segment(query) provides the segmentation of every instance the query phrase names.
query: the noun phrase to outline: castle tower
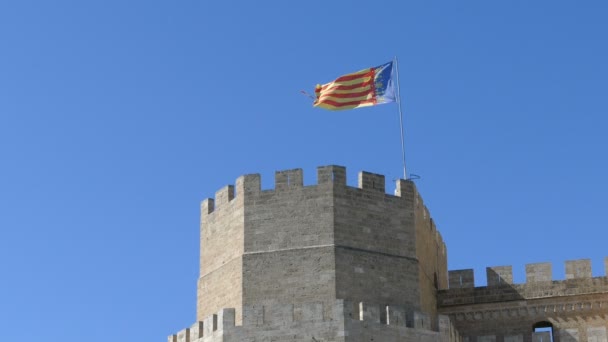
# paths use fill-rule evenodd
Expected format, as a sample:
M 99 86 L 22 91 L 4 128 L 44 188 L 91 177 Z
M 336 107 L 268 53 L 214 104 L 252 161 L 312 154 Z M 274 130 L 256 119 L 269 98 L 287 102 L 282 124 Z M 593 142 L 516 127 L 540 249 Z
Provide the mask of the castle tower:
M 566 280 L 553 280 L 551 263 L 526 264 L 526 284 L 513 284 L 512 266 L 487 267 L 488 286 L 475 286 L 473 269 L 447 271 L 446 247 L 412 181 L 397 180 L 394 195 L 386 194 L 384 176 L 360 171 L 356 188 L 347 185 L 345 168 L 338 166 L 318 167 L 316 185 L 303 186 L 303 173 L 300 169 L 276 172 L 274 189 L 262 190 L 260 175 L 245 175 L 217 192 L 214 199 L 203 200 L 201 210 L 201 246 L 196 323 L 168 338 L 170 342 L 305 342 L 391 342 L 412 341 L 445 342 L 562 342 L 571 341 L 608 342 L 608 257 L 604 263 L 606 276 L 592 277 L 591 261 L 587 259 L 567 261 L 565 267 Z
M 405 180 L 397 180 L 395 195 L 386 194 L 384 176 L 366 172 L 359 172 L 358 187 L 347 186 L 345 167 L 328 166 L 317 169 L 317 185 L 303 186 L 303 175 L 300 169 L 276 172 L 274 190 L 262 190 L 260 175 L 245 175 L 237 179 L 235 186 L 226 186 L 217 192 L 214 198 L 202 202 L 200 270 L 197 298 L 197 321 L 209 323 L 196 324 L 186 332 L 174 335 L 169 339 L 193 341 L 204 336 L 203 331 L 210 329 L 205 341 L 227 340 L 230 334 L 213 332 L 228 324 L 237 326 L 231 334 L 262 341 L 268 334 L 269 326 L 290 327 L 288 337 L 277 337 L 272 341 L 293 340 L 312 341 L 314 330 L 319 331 L 317 341 L 355 341 L 352 331 L 357 330 L 357 336 L 365 336 L 367 328 L 356 326 L 348 327 L 352 319 L 377 324 L 389 342 L 394 340 L 390 336 L 423 335 L 435 340 L 440 323 L 437 316 L 436 290 L 447 288 L 448 283 L 445 245 L 413 183 Z M 391 320 L 395 330 L 384 329 Z M 266 330 L 252 328 L 266 325 Z

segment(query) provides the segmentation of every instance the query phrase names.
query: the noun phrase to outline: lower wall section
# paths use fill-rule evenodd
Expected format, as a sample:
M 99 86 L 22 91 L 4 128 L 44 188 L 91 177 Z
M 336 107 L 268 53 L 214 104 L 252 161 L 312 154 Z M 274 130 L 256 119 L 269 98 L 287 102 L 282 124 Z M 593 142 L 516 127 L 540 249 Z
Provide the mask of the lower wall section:
M 439 342 L 462 341 L 447 316 L 439 316 L 439 331 L 430 330 L 430 316 L 416 312 L 409 312 L 402 306 L 383 306 L 337 300 L 330 304 L 315 303 L 254 305 L 244 306 L 242 325 L 235 325 L 235 309 L 223 309 L 175 335 L 169 336 L 169 342 L 265 342 L 270 341 L 283 342 L 367 342 L 371 341 L 386 342 L 418 341 Z
M 198 280 L 197 313 L 197 319 L 201 320 L 219 310 L 226 307 L 231 307 L 240 308 L 242 305 L 242 258 L 238 256 L 215 270 L 203 276 Z M 239 310 L 236 314 L 237 323 L 241 321 L 241 313 Z

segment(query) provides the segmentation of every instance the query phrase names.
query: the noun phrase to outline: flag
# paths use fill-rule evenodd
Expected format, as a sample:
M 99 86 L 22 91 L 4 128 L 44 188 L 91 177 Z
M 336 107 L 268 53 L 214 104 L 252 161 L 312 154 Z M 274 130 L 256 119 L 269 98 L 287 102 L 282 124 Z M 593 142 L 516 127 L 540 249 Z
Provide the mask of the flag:
M 395 89 L 393 75 L 393 61 L 379 66 L 366 69 L 339 77 L 332 82 L 316 86 L 315 93 L 316 97 L 313 106 L 331 110 L 341 110 L 350 109 L 392 102 L 396 101 Z

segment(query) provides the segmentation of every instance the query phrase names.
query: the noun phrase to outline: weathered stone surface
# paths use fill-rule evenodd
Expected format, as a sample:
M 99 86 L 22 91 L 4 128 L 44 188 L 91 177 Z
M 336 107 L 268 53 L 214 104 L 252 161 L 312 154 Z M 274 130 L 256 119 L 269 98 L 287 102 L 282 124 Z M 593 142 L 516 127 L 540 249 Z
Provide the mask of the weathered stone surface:
M 276 172 L 274 189 L 262 190 L 260 174 L 246 175 L 217 191 L 214 198 L 201 202 L 201 244 L 196 323 L 168 338 L 168 342 L 231 342 L 302 341 L 335 342 L 460 341 L 507 342 L 550 341 L 551 332 L 533 332 L 533 327 L 552 327 L 553 336 L 561 341 L 606 341 L 608 309 L 608 277 L 592 277 L 590 259 L 566 261 L 566 280 L 553 280 L 551 263 L 526 264 L 526 284 L 514 284 L 512 266 L 487 267 L 487 286 L 475 287 L 475 275 L 472 269 L 447 271 L 447 248 L 413 181 L 397 180 L 394 195 L 386 194 L 385 176 L 367 172 L 359 173 L 357 187 L 347 186 L 346 169 L 340 166 L 324 166 L 317 169 L 318 184 L 304 185 L 304 171 L 297 169 Z M 604 265 L 608 274 L 608 257 Z

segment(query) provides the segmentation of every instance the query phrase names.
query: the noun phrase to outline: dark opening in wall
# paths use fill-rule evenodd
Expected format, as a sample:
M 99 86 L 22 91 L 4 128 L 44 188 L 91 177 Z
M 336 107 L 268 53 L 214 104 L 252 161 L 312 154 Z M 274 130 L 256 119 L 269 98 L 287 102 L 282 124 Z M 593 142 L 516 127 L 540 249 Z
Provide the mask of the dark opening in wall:
M 533 326 L 533 332 L 536 333 L 547 333 L 548 336 L 545 340 L 545 338 L 541 336 L 540 338 L 535 341 L 546 342 L 553 342 L 554 340 L 553 330 L 553 326 L 550 322 L 544 321 L 540 321 L 542 322 L 535 323 Z

